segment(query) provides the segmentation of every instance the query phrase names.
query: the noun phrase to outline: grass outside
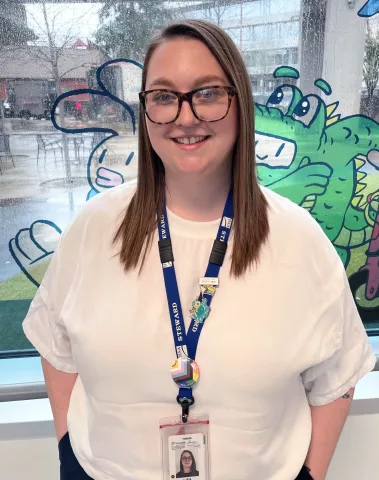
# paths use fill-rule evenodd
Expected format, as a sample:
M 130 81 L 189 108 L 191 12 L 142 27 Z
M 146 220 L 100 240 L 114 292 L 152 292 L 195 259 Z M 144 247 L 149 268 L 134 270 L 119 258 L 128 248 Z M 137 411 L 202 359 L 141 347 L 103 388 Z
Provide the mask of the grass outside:
M 21 273 L 1 283 L 0 284 L 0 351 L 8 350 L 29 349 L 33 347 L 24 335 L 21 324 L 27 313 L 31 300 L 37 291 L 37 287 Z M 42 277 L 47 265 L 41 265 L 32 272 L 33 276 L 39 281 Z

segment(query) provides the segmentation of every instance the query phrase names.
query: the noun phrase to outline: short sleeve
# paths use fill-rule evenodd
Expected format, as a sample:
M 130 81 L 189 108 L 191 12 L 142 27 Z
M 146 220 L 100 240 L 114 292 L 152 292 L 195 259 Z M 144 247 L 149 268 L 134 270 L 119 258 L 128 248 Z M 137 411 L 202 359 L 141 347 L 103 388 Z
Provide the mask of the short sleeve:
M 25 335 L 40 354 L 56 369 L 69 373 L 77 373 L 71 347 L 70 340 L 60 314 L 65 301 L 68 295 L 79 261 L 82 244 L 82 235 L 85 224 L 84 216 L 81 212 L 64 232 L 55 251 L 39 288 L 32 302 L 22 325 Z
M 43 357 L 54 367 L 59 370 L 69 373 L 77 373 L 72 354 L 70 341 L 64 326 L 60 321 L 59 315 L 52 299 L 52 290 L 59 287 L 59 276 L 56 265 L 58 260 L 59 251 L 55 252 L 41 284 L 31 304 L 26 317 L 23 322 L 22 326 L 25 334 L 28 339 L 40 354 Z
M 342 290 L 337 299 L 333 301 L 334 305 L 330 310 L 334 317 L 329 319 L 331 325 L 336 326 L 333 337 L 334 341 L 324 351 L 328 352 L 325 358 L 320 362 L 310 367 L 302 373 L 302 379 L 310 405 L 317 406 L 328 404 L 341 397 L 350 389 L 354 387 L 360 379 L 374 368 L 376 361 L 364 327 L 360 318 L 351 292 L 344 269 L 333 281 L 341 283 Z

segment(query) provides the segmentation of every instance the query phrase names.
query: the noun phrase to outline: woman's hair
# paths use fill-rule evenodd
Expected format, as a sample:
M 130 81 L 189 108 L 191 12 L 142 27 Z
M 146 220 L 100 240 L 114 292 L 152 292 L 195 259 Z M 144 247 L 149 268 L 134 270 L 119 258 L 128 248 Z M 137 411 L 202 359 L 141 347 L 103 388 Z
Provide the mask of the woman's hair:
M 262 246 L 267 238 L 269 230 L 266 200 L 258 185 L 256 174 L 254 130 L 254 106 L 249 76 L 242 57 L 232 39 L 220 27 L 205 20 L 180 20 L 167 25 L 149 44 L 144 62 L 141 90 L 145 90 L 147 74 L 151 58 L 158 46 L 167 41 L 178 38 L 198 39 L 209 49 L 221 66 L 237 92 L 239 133 L 233 153 L 233 167 L 234 237 L 231 265 L 231 274 L 237 277 L 241 276 L 249 266 L 257 263 Z M 126 272 L 140 265 L 141 271 L 147 254 L 151 245 L 157 225 L 157 210 L 161 216 L 165 186 L 165 173 L 162 161 L 153 149 L 148 134 L 144 112 L 140 104 L 139 111 L 138 146 L 138 170 L 137 189 L 128 207 L 124 218 L 113 241 L 122 240 L 120 259 Z
M 184 468 L 182 460 L 183 454 L 185 454 L 185 453 L 190 455 L 192 459 L 191 470 L 190 474 L 191 473 L 195 473 L 197 470 L 196 465 L 196 461 L 192 452 L 188 450 L 184 450 L 181 454 L 180 461 L 180 472 L 184 472 Z

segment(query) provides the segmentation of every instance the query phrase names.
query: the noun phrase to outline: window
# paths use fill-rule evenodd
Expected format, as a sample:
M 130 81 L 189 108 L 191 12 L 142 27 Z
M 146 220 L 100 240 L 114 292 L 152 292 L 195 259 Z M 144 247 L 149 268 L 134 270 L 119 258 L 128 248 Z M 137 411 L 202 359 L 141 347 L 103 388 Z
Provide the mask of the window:
M 331 138 L 332 125 L 354 114 L 365 116 L 361 121 L 379 135 L 379 127 L 372 121 L 379 119 L 378 83 L 372 78 L 362 81 L 362 92 L 357 92 L 351 77 L 361 80 L 364 61 L 354 54 L 354 45 L 362 41 L 353 25 L 364 20 L 347 7 L 343 11 L 345 29 L 332 27 L 337 16 L 317 16 L 317 4 L 312 7 L 318 23 L 299 18 L 300 0 L 260 0 L 207 6 L 205 2 L 163 2 L 158 6 L 129 8 L 130 2 L 118 2 L 119 10 L 101 3 L 78 1 L 12 3 L 0 1 L 0 351 L 26 353 L 31 347 L 22 333 L 21 324 L 63 230 L 87 199 L 110 187 L 137 178 L 137 138 L 132 126 L 131 117 L 138 125 L 138 94 L 141 78 L 141 68 L 129 62 L 111 62 L 117 58 L 133 59 L 142 64 L 144 48 L 150 34 L 173 18 L 185 17 L 209 19 L 223 26 L 244 55 L 256 101 L 270 109 L 279 108 L 280 96 L 274 95 L 283 84 L 296 84 L 305 95 L 316 94 L 318 108 L 303 117 L 285 113 L 286 120 L 308 136 L 306 153 L 299 135 L 290 140 L 298 143 L 298 154 L 309 157 L 310 173 L 313 163 L 323 162 L 336 172 L 345 164 L 354 165 L 347 171 L 308 191 L 300 182 L 289 183 L 279 181 L 299 166 L 301 159 L 281 165 L 279 153 L 276 168 L 270 171 L 270 164 L 259 164 L 258 171 L 261 182 L 310 210 L 325 230 L 343 260 L 368 330 L 379 328 L 379 293 L 369 295 L 366 285 L 371 281 L 377 289 L 378 268 L 376 263 L 369 260 L 377 253 L 374 231 L 379 222 L 377 210 L 379 199 L 377 190 L 379 166 L 376 152 L 365 149 L 358 154 L 353 150 L 347 162 L 348 146 L 341 144 L 339 152 L 329 143 L 319 151 L 321 133 L 316 129 L 317 115 L 321 110 L 327 115 L 323 129 L 330 128 L 327 138 Z M 372 18 L 373 49 L 366 45 L 365 66 L 376 56 L 378 16 Z M 323 37 L 329 35 L 320 54 L 323 60 L 316 64 L 310 33 Z M 264 124 L 268 140 L 274 135 L 285 136 L 286 130 L 257 118 L 257 128 Z M 349 193 L 339 195 L 329 186 L 346 177 L 351 184 Z M 97 131 L 111 126 L 120 134 L 104 144 L 104 133 Z M 349 214 L 355 214 L 360 221 L 358 230 L 349 230 Z M 273 78 L 274 71 L 283 65 L 299 69 L 299 80 L 295 70 L 279 70 L 279 78 Z M 53 30 L 54 44 L 49 44 L 45 34 L 47 27 Z M 113 94 L 131 107 L 132 114 L 115 101 Z M 339 153 L 346 161 L 333 165 Z M 344 60 L 346 51 L 352 52 L 349 62 Z M 93 93 L 96 89 L 105 91 L 106 96 Z M 287 85 L 286 98 L 291 98 L 291 89 Z M 99 68 L 101 81 L 99 86 L 96 75 Z M 354 133 L 355 124 L 345 126 Z M 342 99 L 348 100 L 337 107 L 336 102 Z M 63 135 L 62 127 L 71 132 Z M 313 84 L 319 77 L 325 81 Z M 52 112 L 57 125 L 51 121 Z
M 301 1 L 299 0 L 288 0 L 281 2 L 279 2 L 275 0 L 269 0 L 263 3 L 268 3 L 268 13 L 273 14 L 280 14 L 287 13 L 296 12 L 300 11 L 300 7 Z
M 257 17 L 262 15 L 263 14 L 262 7 L 262 2 L 258 1 L 253 1 L 255 2 L 251 2 L 243 3 L 243 17 L 245 22 L 251 20 L 252 20 L 253 17 Z

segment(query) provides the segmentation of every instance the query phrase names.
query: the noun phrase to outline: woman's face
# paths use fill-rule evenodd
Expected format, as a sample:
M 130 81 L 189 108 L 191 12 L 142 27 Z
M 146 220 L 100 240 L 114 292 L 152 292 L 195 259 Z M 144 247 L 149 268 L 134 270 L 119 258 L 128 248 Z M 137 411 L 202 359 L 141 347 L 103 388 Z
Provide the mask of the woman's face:
M 184 471 L 188 472 L 191 471 L 192 465 L 192 458 L 189 452 L 183 452 L 182 457 L 181 456 Z
M 237 126 L 238 122 L 236 97 L 233 98 L 228 115 L 222 120 L 215 122 L 207 122 L 197 119 L 191 110 L 189 103 L 184 101 L 182 105 L 181 113 L 175 122 L 163 125 L 153 123 L 146 117 L 148 133 L 153 148 L 164 164 L 166 173 L 170 172 L 174 174 L 182 173 L 193 174 L 216 172 L 228 168 L 231 162 L 233 149 L 237 138 Z M 184 93 L 202 86 L 213 85 L 230 86 L 231 84 L 223 70 L 208 48 L 200 41 L 196 39 L 181 38 L 167 41 L 157 47 L 149 63 L 146 82 L 146 90 L 165 88 Z M 208 136 L 206 140 L 195 145 L 179 145 L 175 139 L 188 136 L 195 137 Z

